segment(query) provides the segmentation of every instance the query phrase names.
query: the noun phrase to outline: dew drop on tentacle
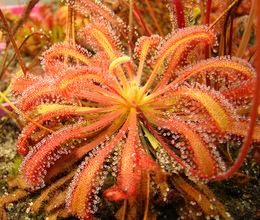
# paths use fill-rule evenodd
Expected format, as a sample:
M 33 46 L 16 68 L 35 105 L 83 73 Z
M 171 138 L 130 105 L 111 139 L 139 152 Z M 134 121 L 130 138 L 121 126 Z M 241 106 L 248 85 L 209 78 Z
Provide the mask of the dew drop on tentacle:
M 97 211 L 98 205 L 100 201 L 98 194 L 102 187 L 108 174 L 112 174 L 117 172 L 116 167 L 120 158 L 120 148 L 115 147 L 113 151 L 107 154 L 106 155 L 108 141 L 106 143 L 102 144 L 89 152 L 85 160 L 79 167 L 71 183 L 69 188 L 69 192 L 66 199 L 67 207 L 76 215 L 81 218 L 85 218 L 90 217 Z
M 164 148 L 159 145 L 156 149 L 156 161 L 160 166 L 161 168 L 169 173 L 174 173 L 178 174 L 183 168 L 174 158 L 170 156 Z
M 73 138 L 77 138 L 79 134 L 78 129 L 82 129 L 79 125 L 65 127 L 49 135 L 36 144 L 29 152 L 24 159 L 21 165 L 21 171 L 25 177 L 26 180 L 29 186 L 35 189 L 41 188 L 45 186 L 44 180 L 48 169 L 51 166 L 63 155 L 69 154 L 74 147 L 72 143 Z M 69 144 L 66 146 L 66 142 Z M 72 142 L 68 141 L 71 140 Z

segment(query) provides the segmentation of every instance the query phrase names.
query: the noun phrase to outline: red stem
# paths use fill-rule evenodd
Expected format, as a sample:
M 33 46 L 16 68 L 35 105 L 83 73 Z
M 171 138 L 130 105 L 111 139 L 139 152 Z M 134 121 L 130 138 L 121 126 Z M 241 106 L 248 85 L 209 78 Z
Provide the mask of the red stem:
M 205 23 L 208 27 L 210 23 L 211 6 L 212 0 L 208 0 L 207 2 L 206 9 L 206 16 Z M 208 59 L 210 56 L 210 48 L 208 44 L 205 48 L 205 59 Z
M 134 1 L 134 6 L 133 4 L 134 10 L 134 15 L 138 23 L 143 27 L 146 32 L 148 36 L 151 36 L 152 34 L 151 30 L 148 28 L 144 21 L 138 8 L 135 2 Z
M 210 21 L 210 17 L 211 7 L 212 0 L 208 0 L 207 2 L 206 9 L 206 20 L 205 21 L 206 25 L 209 25 Z
M 178 28 L 184 28 L 185 26 L 184 7 L 183 9 L 182 1 L 180 0 L 173 0 L 174 2 L 176 11 L 177 19 Z
M 258 114 L 258 108 L 260 97 L 260 46 L 260 19 L 258 16 L 257 29 L 257 55 L 257 59 L 258 61 L 256 67 L 257 71 L 256 72 L 256 82 L 253 100 L 252 111 L 251 109 L 250 116 L 251 118 L 249 126 L 248 134 L 238 158 L 233 166 L 225 173 L 215 177 L 214 180 L 221 180 L 227 178 L 228 178 L 236 172 L 242 164 L 245 158 L 250 147 L 251 141 Z M 260 4 L 257 0 L 257 11 L 260 11 Z

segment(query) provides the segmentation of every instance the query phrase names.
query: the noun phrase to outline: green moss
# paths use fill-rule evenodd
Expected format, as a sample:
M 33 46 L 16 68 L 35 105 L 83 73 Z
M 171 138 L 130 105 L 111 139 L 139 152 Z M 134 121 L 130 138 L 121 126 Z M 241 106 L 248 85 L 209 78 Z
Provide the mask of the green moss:
M 13 167 L 12 173 L 11 171 L 8 176 L 11 177 L 17 175 L 19 172 L 20 165 L 22 161 L 21 157 L 18 155 L 14 158 Z

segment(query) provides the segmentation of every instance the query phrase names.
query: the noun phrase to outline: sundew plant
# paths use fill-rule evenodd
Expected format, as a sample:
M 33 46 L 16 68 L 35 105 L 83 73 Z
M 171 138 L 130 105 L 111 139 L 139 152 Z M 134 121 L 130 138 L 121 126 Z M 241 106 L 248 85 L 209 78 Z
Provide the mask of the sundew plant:
M 114 201 L 127 200 L 137 195 L 143 181 L 150 181 L 159 185 L 166 182 L 168 177 L 177 174 L 184 175 L 196 183 L 201 183 L 228 178 L 238 169 L 246 155 L 250 143 L 245 143 L 250 125 L 248 114 L 240 110 L 251 108 L 253 95 L 255 90 L 256 74 L 255 70 L 247 61 L 231 56 L 219 56 L 203 59 L 203 50 L 219 46 L 214 29 L 203 25 L 187 26 L 180 12 L 181 1 L 170 2 L 175 8 L 180 29 L 174 29 L 165 37 L 154 34 L 142 36 L 134 44 L 127 33 L 128 31 L 123 21 L 99 1 L 83 0 L 72 1 L 67 0 L 70 9 L 92 16 L 91 22 L 78 33 L 82 43 L 67 42 L 54 44 L 41 56 L 41 64 L 45 74 L 39 76 L 29 72 L 14 79 L 12 93 L 19 96 L 18 109 L 27 117 L 31 118 L 18 137 L 17 150 L 23 157 L 20 171 L 31 190 L 35 191 L 55 182 L 59 178 L 65 175 L 70 176 L 66 189 L 66 209 L 72 214 L 82 219 L 93 218 L 98 209 L 101 197 Z M 240 144 L 243 149 L 232 166 L 228 167 L 218 150 L 227 144 Z M 260 143 L 260 128 L 257 124 L 251 135 L 255 145 Z M 109 187 L 105 183 L 112 175 L 115 180 Z

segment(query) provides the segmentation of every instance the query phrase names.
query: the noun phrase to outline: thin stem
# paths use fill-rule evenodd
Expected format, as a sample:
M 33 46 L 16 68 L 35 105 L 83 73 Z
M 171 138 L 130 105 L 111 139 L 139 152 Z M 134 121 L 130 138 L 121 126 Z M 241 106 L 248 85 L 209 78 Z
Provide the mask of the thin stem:
M 139 10 L 138 7 L 137 8 L 135 1 L 134 3 L 134 14 L 136 18 L 136 19 L 144 29 L 145 30 L 147 35 L 150 36 L 152 35 L 152 32 L 151 31 L 147 26 L 142 17 L 142 15 Z
M 228 178 L 234 174 L 239 168 L 242 164 L 245 158 L 250 147 L 251 141 L 252 141 L 252 137 L 258 114 L 258 108 L 260 97 L 260 62 L 259 64 L 260 58 L 260 32 L 259 34 L 260 28 L 260 19 L 258 16 L 257 29 L 257 41 L 258 39 L 257 46 L 257 59 L 258 61 L 256 67 L 257 68 L 256 75 L 256 82 L 253 100 L 252 111 L 251 109 L 250 116 L 251 120 L 250 120 L 248 133 L 246 139 L 244 143 L 241 151 L 234 165 L 225 173 L 215 177 L 214 180 L 221 180 L 227 178 Z M 260 4 L 258 1 L 256 4 L 258 10 L 256 11 L 260 11 Z
M 11 63 L 14 59 L 16 55 L 16 53 L 14 53 L 12 57 L 10 59 L 4 67 L 4 63 L 6 63 L 6 59 L 8 54 L 6 54 L 8 53 L 4 54 L 4 56 L 2 64 L 3 65 L 0 73 L 0 79 L 1 77 L 6 70 L 7 70 Z M 40 35 L 46 37 L 46 41 L 49 42 L 50 42 L 50 37 L 47 35 L 43 33 L 39 32 L 36 32 L 32 33 L 26 36 L 25 38 L 20 45 L 18 49 L 21 50 L 22 47 L 24 46 L 28 39 L 34 35 Z M 9 47 L 5 49 L 8 50 L 9 50 L 10 46 Z M 30 67 L 32 63 L 31 63 L 29 67 L 27 68 L 30 69 Z
M 233 29 L 234 23 L 233 25 L 234 21 L 234 16 L 235 15 L 231 14 L 230 19 L 229 37 L 228 44 L 228 55 L 231 56 L 232 54 L 232 50 L 233 38 L 232 40 L 233 36 Z
M 133 10 L 134 0 L 130 0 L 130 5 L 129 10 L 130 8 L 129 17 L 129 33 L 128 35 L 129 41 L 132 41 L 133 35 Z M 132 55 L 132 50 L 130 44 L 129 46 L 129 57 L 133 56 Z
M 9 117 L 14 119 L 16 120 L 18 124 L 22 124 L 16 114 L 15 116 L 15 112 L 14 114 L 13 112 L 8 110 L 4 104 L 7 104 L 5 103 L 3 104 L 0 104 L 0 111 L 1 109 L 0 113 L 0 117 L 4 115 L 4 113 L 8 115 Z
M 15 36 L 18 31 L 27 21 L 30 17 L 31 12 L 32 10 L 39 1 L 40 0 L 29 0 L 26 5 L 26 7 L 23 12 L 21 16 L 20 15 L 20 19 L 12 29 L 12 32 L 14 36 Z
M 4 24 L 6 30 L 11 42 L 12 42 L 15 52 L 17 55 L 18 60 L 22 69 L 24 74 L 26 75 L 26 68 L 21 56 L 21 55 L 16 43 L 10 28 L 4 15 L 1 9 L 0 10 L 0 17 L 2 20 Z
M 209 25 L 210 21 L 211 8 L 212 0 L 208 0 L 207 2 L 206 9 L 206 16 L 205 21 L 206 25 Z
M 38 2 L 40 0 L 29 0 L 26 5 L 26 7 L 23 12 L 19 19 L 16 23 L 14 27 L 12 29 L 12 33 L 14 37 L 21 26 L 22 27 L 25 22 L 29 19 L 30 13 L 31 11 Z M 1 78 L 3 74 L 6 70 L 7 68 L 5 64 L 6 63 L 6 59 L 8 55 L 8 53 L 10 46 L 10 40 L 9 37 L 6 41 L 6 48 L 5 52 L 4 57 L 2 60 L 0 65 L 1 69 L 0 74 L 0 78 Z
M 208 0 L 207 2 L 206 9 L 206 13 L 205 24 L 209 26 L 210 22 L 211 7 L 212 1 L 213 0 Z M 205 59 L 209 59 L 207 58 L 211 57 L 211 55 L 210 46 L 208 45 L 206 45 L 205 50 Z M 208 77 L 207 79 L 206 77 L 207 82 L 208 80 L 207 85 L 211 84 L 209 82 L 209 81 Z
M 0 77 L 1 79 L 3 75 L 7 69 L 10 64 L 9 63 L 6 65 L 5 65 L 7 60 L 8 52 L 11 46 L 10 43 L 6 45 L 5 52 L 2 58 L 0 65 L 1 70 L 0 73 Z M 14 55 L 13 58 L 15 55 L 14 53 Z
M 243 54 L 250 38 L 250 37 L 254 23 L 254 22 L 256 15 L 256 0 L 253 0 L 251 8 L 248 19 L 247 18 L 247 23 L 245 28 L 243 34 L 238 50 L 236 54 L 237 57 L 241 57 Z
M 212 27 L 216 25 L 216 24 L 229 10 L 239 1 L 241 0 L 236 0 L 232 2 L 221 14 L 209 27 L 208 29 L 212 29 Z
M 142 17 L 142 15 L 139 10 L 135 2 L 133 4 L 133 15 L 134 15 L 136 20 L 142 27 L 145 31 L 148 36 L 151 36 L 152 34 L 152 33 L 148 27 L 147 26 Z M 127 0 L 123 0 L 124 3 L 129 7 L 130 7 L 129 2 Z M 134 48 L 133 46 L 132 49 Z
M 183 5 L 181 0 L 173 0 L 175 5 L 177 18 L 178 28 L 183 28 L 185 27 L 185 23 L 184 10 Z
M 38 123 L 33 120 L 26 115 L 21 111 L 10 101 L 8 100 L 10 99 L 6 98 L 4 94 L 0 91 L 0 95 L 4 100 L 7 103 L 18 113 L 23 117 L 26 118 L 26 119 L 40 128 L 46 130 L 50 132 L 54 132 L 54 131 L 46 127 L 45 127 Z
M 233 35 L 233 21 L 237 10 L 242 1 L 243 0 L 239 0 L 235 6 L 230 11 L 229 15 L 227 16 L 227 21 L 230 20 L 229 23 L 230 23 L 229 27 L 230 25 L 229 29 L 230 29 L 229 35 L 228 46 L 229 46 L 228 48 L 228 52 L 227 54 L 231 56 L 232 55 L 232 51 Z M 228 18 L 229 16 L 230 18 L 229 20 Z
M 202 23 L 206 23 L 205 10 L 204 0 L 203 1 L 199 1 L 199 6 L 201 14 L 201 17 Z
M 74 25 L 75 27 L 74 22 L 75 18 L 74 14 L 75 14 L 74 10 L 69 4 L 68 6 L 67 15 L 66 32 L 65 42 L 75 44 L 75 30 Z
M 164 35 L 158 23 L 154 13 L 151 6 L 149 2 L 149 0 L 145 0 L 146 4 L 151 15 L 157 29 L 159 33 L 163 38 L 164 36 Z

